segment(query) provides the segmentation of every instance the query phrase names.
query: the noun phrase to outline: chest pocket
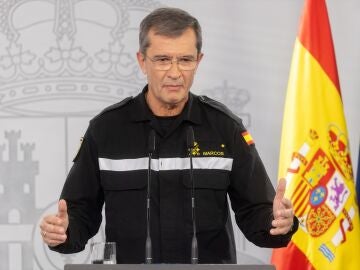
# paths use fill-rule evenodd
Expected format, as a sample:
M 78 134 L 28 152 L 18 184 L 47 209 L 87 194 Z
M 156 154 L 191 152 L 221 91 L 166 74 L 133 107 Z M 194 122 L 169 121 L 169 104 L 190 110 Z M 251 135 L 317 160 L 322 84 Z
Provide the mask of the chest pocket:
M 107 222 L 106 230 L 108 234 L 116 232 L 117 237 L 125 237 L 138 234 L 142 229 L 143 224 L 145 224 L 146 194 L 147 179 L 145 171 L 131 172 L 115 172 L 103 171 L 101 174 L 101 182 L 104 194 L 105 206 L 105 211 Z
M 120 172 L 102 171 L 101 174 L 101 183 L 104 191 L 117 191 L 136 190 L 140 190 L 145 188 L 147 184 L 147 176 L 145 172 Z
M 195 203 L 196 209 L 196 220 L 198 231 L 219 230 L 225 225 L 228 214 L 227 190 L 230 183 L 229 176 L 229 172 L 217 170 L 194 170 Z M 184 177 L 183 183 L 185 187 L 186 196 L 185 205 L 185 212 L 190 214 L 189 218 L 191 221 L 191 191 L 192 185 L 190 177 Z

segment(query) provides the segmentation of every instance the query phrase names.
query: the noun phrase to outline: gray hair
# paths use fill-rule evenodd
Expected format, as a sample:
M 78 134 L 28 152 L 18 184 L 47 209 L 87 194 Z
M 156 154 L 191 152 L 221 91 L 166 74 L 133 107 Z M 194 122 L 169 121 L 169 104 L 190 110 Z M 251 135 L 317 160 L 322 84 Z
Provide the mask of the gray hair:
M 197 19 L 185 11 L 181 9 L 177 8 L 158 8 L 153 11 L 143 19 L 140 25 L 139 41 L 140 51 L 144 55 L 146 51 L 149 46 L 150 46 L 150 42 L 148 36 L 149 31 L 152 29 L 154 30 L 156 35 L 160 35 L 168 37 L 178 37 L 184 33 L 189 27 L 193 29 L 195 33 L 196 37 L 196 47 L 199 54 L 201 52 L 202 42 L 202 38 L 201 27 Z

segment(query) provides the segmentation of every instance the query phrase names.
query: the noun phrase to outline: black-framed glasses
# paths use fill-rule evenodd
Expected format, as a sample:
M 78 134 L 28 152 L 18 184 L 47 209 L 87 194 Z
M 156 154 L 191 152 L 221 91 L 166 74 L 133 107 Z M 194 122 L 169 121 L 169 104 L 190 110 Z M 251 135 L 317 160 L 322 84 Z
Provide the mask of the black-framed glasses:
M 169 70 L 172 66 L 173 63 L 175 62 L 180 70 L 186 71 L 190 71 L 195 69 L 197 64 L 197 59 L 191 56 L 186 56 L 178 57 L 174 58 L 169 56 L 164 55 L 160 56 L 150 57 L 146 55 L 145 54 L 145 58 L 149 59 L 153 64 L 156 70 L 165 71 Z

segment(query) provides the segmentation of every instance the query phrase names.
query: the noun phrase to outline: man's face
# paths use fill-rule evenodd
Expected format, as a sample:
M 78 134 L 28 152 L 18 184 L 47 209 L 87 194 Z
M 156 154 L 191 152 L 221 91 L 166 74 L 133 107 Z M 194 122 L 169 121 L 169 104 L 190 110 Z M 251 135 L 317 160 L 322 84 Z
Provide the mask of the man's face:
M 202 54 L 198 54 L 196 46 L 196 36 L 192 28 L 188 28 L 181 36 L 173 38 L 159 35 L 155 35 L 153 30 L 150 30 L 148 36 L 150 44 L 146 51 L 146 55 L 144 55 L 139 52 L 137 56 L 140 66 L 143 72 L 147 77 L 149 88 L 148 97 L 151 101 L 153 107 L 168 107 L 185 104 L 188 98 L 188 94 L 193 81 L 196 69 L 202 57 Z M 176 59 L 191 59 L 195 60 L 195 68 L 192 70 L 183 70 L 177 64 Z M 160 70 L 155 66 L 158 64 L 153 61 L 155 59 L 173 59 L 173 62 L 169 70 Z

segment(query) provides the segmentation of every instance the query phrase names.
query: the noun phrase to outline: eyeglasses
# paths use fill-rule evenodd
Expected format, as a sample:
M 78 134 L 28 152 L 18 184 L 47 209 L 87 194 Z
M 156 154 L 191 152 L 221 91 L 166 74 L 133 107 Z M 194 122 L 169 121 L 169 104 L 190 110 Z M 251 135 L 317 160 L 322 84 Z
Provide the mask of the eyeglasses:
M 174 62 L 177 63 L 178 68 L 181 70 L 186 71 L 190 71 L 195 69 L 197 64 L 197 60 L 190 56 L 186 56 L 175 58 L 175 59 L 169 56 L 156 56 L 152 58 L 148 56 L 144 56 L 149 59 L 154 65 L 154 69 L 161 71 L 165 71 L 169 70 Z

